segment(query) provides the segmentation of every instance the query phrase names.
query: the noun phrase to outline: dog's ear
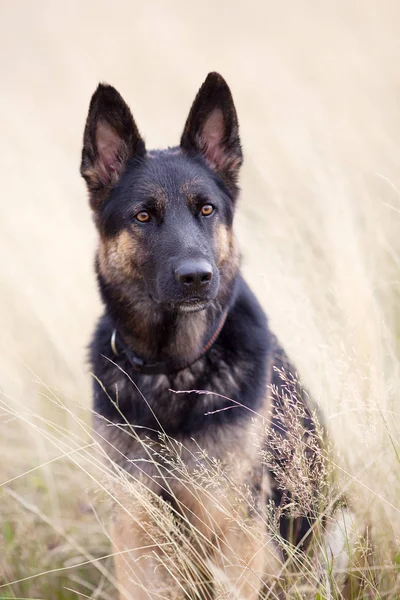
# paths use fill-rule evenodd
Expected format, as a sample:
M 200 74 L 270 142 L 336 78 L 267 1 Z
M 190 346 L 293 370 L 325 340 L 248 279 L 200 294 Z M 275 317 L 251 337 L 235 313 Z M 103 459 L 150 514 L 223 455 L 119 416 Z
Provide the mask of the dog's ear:
M 145 146 L 128 106 L 118 92 L 111 85 L 100 84 L 92 97 L 85 128 L 80 172 L 86 181 L 89 191 L 91 207 L 97 209 L 109 192 L 118 181 L 126 166 L 128 160 L 133 157 L 143 157 L 145 153 Z
M 231 189 L 235 192 L 240 167 L 243 161 L 243 157 L 241 148 L 237 115 L 230 90 L 224 79 L 218 73 L 212 72 L 207 77 L 200 89 L 191 108 L 181 139 L 181 148 L 192 155 L 201 154 L 209 167 L 220 175 Z

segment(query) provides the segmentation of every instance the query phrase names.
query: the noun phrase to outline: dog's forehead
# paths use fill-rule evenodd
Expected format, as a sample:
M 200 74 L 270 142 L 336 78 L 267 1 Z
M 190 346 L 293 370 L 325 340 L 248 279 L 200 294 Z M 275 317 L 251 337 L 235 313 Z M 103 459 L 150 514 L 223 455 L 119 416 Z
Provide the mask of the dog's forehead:
M 179 198 L 188 198 L 215 193 L 216 185 L 212 176 L 208 173 L 207 169 L 196 161 L 182 154 L 178 148 L 169 150 L 149 152 L 142 169 L 140 175 L 136 181 L 136 185 L 142 195 L 149 196 L 155 198 L 164 203 Z

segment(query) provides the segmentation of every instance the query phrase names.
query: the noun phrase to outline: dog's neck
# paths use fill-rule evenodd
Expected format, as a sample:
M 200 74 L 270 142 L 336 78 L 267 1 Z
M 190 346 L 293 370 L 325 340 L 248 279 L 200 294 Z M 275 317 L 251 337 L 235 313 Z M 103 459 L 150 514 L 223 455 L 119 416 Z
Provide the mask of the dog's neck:
M 167 354 L 164 352 L 162 360 L 145 359 L 129 347 L 115 328 L 111 335 L 111 348 L 116 356 L 123 355 L 127 358 L 134 371 L 144 374 L 152 375 L 157 374 L 172 374 L 182 370 L 190 366 L 207 353 L 214 344 L 223 328 L 229 311 L 229 306 L 226 306 L 214 321 L 203 336 L 202 343 L 198 344 L 196 349 L 195 344 L 191 347 L 186 336 L 184 345 L 180 344 L 183 348 L 183 352 L 179 352 L 176 344 L 177 340 L 174 336 L 173 343 L 175 349 L 171 349 Z
M 217 302 L 213 302 L 204 310 L 196 312 L 189 312 L 165 310 L 156 307 L 152 310 L 143 310 L 131 308 L 129 318 L 119 319 L 117 311 L 114 319 L 111 314 L 112 321 L 118 334 L 127 350 L 145 361 L 153 362 L 174 360 L 178 363 L 191 363 L 202 354 L 204 347 L 210 342 L 221 322 L 221 329 L 228 309 L 223 307 Z
M 221 280 L 220 289 L 217 299 L 213 301 L 203 310 L 195 312 L 188 312 L 170 309 L 158 304 L 150 302 L 147 293 L 136 290 L 132 294 L 132 289 L 120 287 L 118 295 L 114 295 L 113 287 L 109 285 L 99 276 L 100 289 L 111 321 L 111 333 L 115 328 L 127 349 L 145 361 L 167 361 L 171 359 L 192 362 L 200 355 L 204 347 L 210 340 L 219 324 L 221 317 L 225 317 L 234 304 L 237 292 L 238 272 L 227 281 Z

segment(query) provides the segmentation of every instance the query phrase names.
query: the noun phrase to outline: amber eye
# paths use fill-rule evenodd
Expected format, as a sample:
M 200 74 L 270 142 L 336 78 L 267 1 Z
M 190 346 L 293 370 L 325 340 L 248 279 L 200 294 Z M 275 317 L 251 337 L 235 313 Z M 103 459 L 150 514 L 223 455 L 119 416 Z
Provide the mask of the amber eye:
M 210 216 L 214 211 L 214 206 L 210 204 L 206 204 L 202 206 L 201 210 L 201 214 L 204 216 Z
M 142 211 L 138 213 L 135 218 L 140 222 L 143 223 L 148 222 L 150 219 L 150 214 L 146 211 Z

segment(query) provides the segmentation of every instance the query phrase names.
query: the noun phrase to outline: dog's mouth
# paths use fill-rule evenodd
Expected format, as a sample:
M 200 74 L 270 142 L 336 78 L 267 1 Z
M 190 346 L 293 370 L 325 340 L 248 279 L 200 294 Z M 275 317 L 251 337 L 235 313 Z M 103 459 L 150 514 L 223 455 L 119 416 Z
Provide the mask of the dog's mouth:
M 198 312 L 205 309 L 210 301 L 198 298 L 191 298 L 174 305 L 174 308 L 177 308 L 181 312 Z
M 178 301 L 172 302 L 164 302 L 157 300 L 153 295 L 149 294 L 150 298 L 157 304 L 166 308 L 170 310 L 182 312 L 198 312 L 204 310 L 209 304 L 210 300 L 198 297 L 186 298 Z

